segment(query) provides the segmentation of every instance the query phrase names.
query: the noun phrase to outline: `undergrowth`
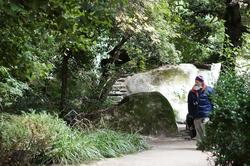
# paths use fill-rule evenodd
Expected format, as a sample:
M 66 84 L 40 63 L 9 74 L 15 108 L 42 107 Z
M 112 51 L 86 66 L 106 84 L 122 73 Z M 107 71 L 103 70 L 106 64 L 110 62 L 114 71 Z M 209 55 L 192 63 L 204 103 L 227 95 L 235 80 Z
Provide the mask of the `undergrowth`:
M 148 148 L 148 147 L 144 139 L 140 136 L 136 134 L 130 134 L 114 131 L 107 129 L 92 130 L 83 132 L 78 130 L 73 129 L 67 126 L 65 122 L 59 118 L 46 113 L 34 114 L 36 113 L 25 113 L 21 116 L 4 114 L 2 112 L 0 122 L 0 165 L 32 165 L 55 164 L 75 164 L 88 161 L 101 159 L 107 157 L 116 157 L 125 154 L 140 151 Z

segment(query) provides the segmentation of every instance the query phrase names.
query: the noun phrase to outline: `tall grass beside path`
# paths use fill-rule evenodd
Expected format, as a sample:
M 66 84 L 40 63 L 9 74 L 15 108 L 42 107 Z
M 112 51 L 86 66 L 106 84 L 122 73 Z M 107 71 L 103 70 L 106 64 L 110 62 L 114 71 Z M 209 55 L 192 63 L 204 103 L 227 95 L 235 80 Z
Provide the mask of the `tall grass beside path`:
M 108 129 L 96 130 L 86 132 L 82 132 L 68 127 L 64 121 L 57 117 L 46 113 L 25 113 L 21 116 L 5 114 L 1 113 L 0 118 L 0 166 L 7 165 L 14 165 L 18 166 L 52 164 L 75 164 L 88 161 L 101 159 L 107 157 L 115 157 L 147 149 L 148 147 L 144 139 L 140 136 L 136 134 L 130 134 L 113 131 Z

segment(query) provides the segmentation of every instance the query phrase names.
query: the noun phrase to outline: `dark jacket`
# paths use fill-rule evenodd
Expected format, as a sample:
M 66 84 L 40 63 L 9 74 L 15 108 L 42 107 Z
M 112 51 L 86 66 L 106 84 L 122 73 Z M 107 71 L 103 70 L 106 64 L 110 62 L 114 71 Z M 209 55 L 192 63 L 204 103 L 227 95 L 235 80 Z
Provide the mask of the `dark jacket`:
M 199 118 L 204 118 L 209 117 L 209 113 L 212 111 L 213 107 L 212 103 L 210 99 L 210 96 L 213 92 L 213 88 L 212 88 L 208 86 L 203 90 L 202 89 L 197 91 L 191 90 L 190 91 L 188 95 L 188 112 L 194 119 Z

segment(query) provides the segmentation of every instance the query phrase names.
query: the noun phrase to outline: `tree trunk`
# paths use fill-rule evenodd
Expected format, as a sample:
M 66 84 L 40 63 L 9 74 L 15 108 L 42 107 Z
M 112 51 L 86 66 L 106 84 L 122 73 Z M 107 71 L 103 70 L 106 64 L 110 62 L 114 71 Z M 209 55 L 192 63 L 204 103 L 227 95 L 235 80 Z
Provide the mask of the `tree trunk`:
M 226 51 L 224 49 L 224 56 L 221 58 L 222 62 L 222 70 L 233 69 L 235 69 L 236 57 L 237 53 L 235 49 L 233 49 L 241 46 L 241 39 L 243 31 L 243 28 L 241 20 L 240 7 L 239 3 L 233 0 L 227 0 L 225 1 L 226 5 L 225 16 L 224 15 L 225 24 L 224 22 L 225 30 L 225 35 L 226 33 L 224 48 L 231 48 Z M 229 41 L 232 45 L 228 45 L 228 39 Z
M 228 36 L 230 41 L 233 45 L 233 47 L 236 47 L 241 46 L 241 39 L 240 41 L 242 34 L 242 24 L 241 19 L 240 8 L 239 3 L 233 2 L 233 0 L 227 0 L 226 3 L 225 19 L 225 32 Z
M 66 100 L 68 84 L 68 65 L 69 57 L 66 53 L 65 55 L 64 53 L 61 67 L 61 97 L 60 106 L 59 108 L 61 112 L 61 116 L 63 117 L 66 113 Z
M 108 79 L 103 78 L 105 79 L 105 84 L 102 84 L 102 87 L 100 93 L 98 97 L 98 100 L 103 101 L 105 101 L 107 98 L 109 94 L 109 93 L 112 89 L 113 84 L 115 83 L 118 78 L 122 75 L 123 71 L 122 69 L 118 70 L 117 70 L 115 74 L 116 75 L 111 76 L 110 75 Z
M 109 92 L 111 89 L 113 84 L 119 75 L 121 74 L 122 70 L 118 68 L 115 69 L 115 76 L 110 75 L 109 72 L 109 64 L 103 68 L 103 73 L 102 73 L 99 85 L 100 93 L 98 95 L 98 100 L 104 101 L 107 97 Z M 131 35 L 125 35 L 121 40 L 108 54 L 109 54 L 111 59 L 110 64 L 113 64 L 117 59 L 119 55 L 118 56 L 118 52 L 125 43 L 130 39 Z
M 108 54 L 110 55 L 112 60 L 111 63 L 114 63 L 117 58 L 117 50 L 118 52 L 121 48 L 128 40 L 131 36 L 129 35 L 125 35 L 127 36 L 124 36 L 120 42 L 110 51 L 109 52 Z

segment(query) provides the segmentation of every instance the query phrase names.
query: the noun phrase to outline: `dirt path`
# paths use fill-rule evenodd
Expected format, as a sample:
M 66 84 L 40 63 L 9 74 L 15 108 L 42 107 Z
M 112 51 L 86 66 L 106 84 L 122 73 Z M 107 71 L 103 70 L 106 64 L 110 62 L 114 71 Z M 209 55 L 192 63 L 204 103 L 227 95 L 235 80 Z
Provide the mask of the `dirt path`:
M 83 166 L 207 166 L 211 165 L 207 159 L 209 155 L 203 152 L 196 150 L 195 140 L 186 140 L 182 138 L 160 138 L 152 141 L 152 149 L 135 154 L 125 156 L 118 158 L 113 158 L 86 165 L 80 165 Z

